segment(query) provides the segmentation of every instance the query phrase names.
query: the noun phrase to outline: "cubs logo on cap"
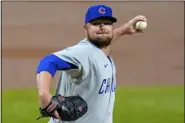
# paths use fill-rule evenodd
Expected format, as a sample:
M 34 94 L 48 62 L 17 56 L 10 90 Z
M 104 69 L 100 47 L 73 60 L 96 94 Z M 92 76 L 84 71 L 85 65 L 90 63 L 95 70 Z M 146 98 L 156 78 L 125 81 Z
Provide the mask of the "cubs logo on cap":
M 116 22 L 117 22 L 117 20 L 114 16 L 113 18 L 112 8 L 106 5 L 100 4 L 96 5 L 93 5 L 89 7 L 86 13 L 85 18 L 85 23 L 87 23 L 95 19 L 101 18 L 104 17 L 111 20 L 111 21 Z
M 98 9 L 98 11 L 99 13 L 104 14 L 106 13 L 105 8 L 101 7 Z

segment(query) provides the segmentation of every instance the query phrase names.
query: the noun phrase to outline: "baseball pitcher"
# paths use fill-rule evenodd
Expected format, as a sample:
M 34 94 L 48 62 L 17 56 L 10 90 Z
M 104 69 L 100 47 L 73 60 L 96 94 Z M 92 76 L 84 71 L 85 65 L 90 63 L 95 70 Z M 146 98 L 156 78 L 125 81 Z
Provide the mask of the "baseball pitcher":
M 60 51 L 55 52 L 50 54 L 46 56 L 41 59 L 36 71 L 37 75 L 37 81 L 39 98 L 40 106 L 39 110 L 41 115 L 38 119 L 44 117 L 50 117 L 49 123 L 113 123 L 113 113 L 115 97 L 116 87 L 116 70 L 115 65 L 110 53 L 111 44 L 124 35 L 129 35 L 137 33 L 142 32 L 142 30 L 136 30 L 135 25 L 137 21 L 147 21 L 145 16 L 139 15 L 137 16 L 120 27 L 114 29 L 114 24 L 118 21 L 113 15 L 112 10 L 109 6 L 101 4 L 93 5 L 89 7 L 86 13 L 84 22 L 85 38 L 78 42 L 76 45 L 68 47 Z M 50 93 L 51 81 L 55 75 L 56 71 L 60 71 L 60 76 L 54 96 Z

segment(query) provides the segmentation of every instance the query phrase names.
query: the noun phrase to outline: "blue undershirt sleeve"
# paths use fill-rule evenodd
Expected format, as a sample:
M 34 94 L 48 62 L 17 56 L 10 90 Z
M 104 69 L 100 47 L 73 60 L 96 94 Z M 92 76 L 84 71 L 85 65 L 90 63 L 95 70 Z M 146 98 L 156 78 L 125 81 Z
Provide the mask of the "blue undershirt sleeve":
M 53 54 L 49 54 L 51 55 L 46 56 L 40 60 L 40 62 L 37 68 L 36 73 L 37 74 L 43 71 L 45 71 L 49 72 L 52 76 L 53 78 L 57 70 L 65 70 L 74 69 L 78 69 L 78 67 L 77 66 L 70 63 L 66 61 L 65 61 L 62 59 Z

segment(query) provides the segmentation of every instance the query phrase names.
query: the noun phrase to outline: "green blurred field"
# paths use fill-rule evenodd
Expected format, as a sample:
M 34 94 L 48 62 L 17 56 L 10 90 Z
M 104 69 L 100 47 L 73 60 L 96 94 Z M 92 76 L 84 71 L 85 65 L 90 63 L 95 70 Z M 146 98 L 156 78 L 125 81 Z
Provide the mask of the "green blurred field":
M 184 86 L 153 86 L 149 87 L 145 87 L 135 87 L 119 88 L 117 89 L 114 116 L 114 123 L 184 123 Z M 5 123 L 47 123 L 48 118 L 37 121 L 36 118 L 39 114 L 38 109 L 38 103 L 37 90 L 36 89 L 28 90 L 2 90 L 2 122 Z

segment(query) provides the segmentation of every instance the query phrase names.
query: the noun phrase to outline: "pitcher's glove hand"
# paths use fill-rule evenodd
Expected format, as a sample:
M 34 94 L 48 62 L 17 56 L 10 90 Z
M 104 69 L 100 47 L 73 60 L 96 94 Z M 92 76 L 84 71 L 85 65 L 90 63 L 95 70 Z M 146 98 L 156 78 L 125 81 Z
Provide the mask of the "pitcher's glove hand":
M 78 95 L 76 96 L 72 96 L 66 97 L 59 95 L 55 95 L 57 96 L 53 96 L 49 105 L 44 108 L 43 109 L 39 108 L 41 116 L 38 118 L 37 119 L 37 120 L 43 117 L 53 117 L 55 118 L 53 114 L 54 111 L 57 111 L 62 121 L 72 121 L 76 120 L 81 117 L 85 114 L 86 114 L 88 107 L 86 102 L 83 98 Z

